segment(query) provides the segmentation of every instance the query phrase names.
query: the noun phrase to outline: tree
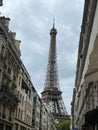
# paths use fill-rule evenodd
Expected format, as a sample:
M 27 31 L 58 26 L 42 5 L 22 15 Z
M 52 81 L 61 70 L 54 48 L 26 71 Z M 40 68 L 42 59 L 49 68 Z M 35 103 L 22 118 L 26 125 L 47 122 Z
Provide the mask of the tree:
M 57 124 L 57 130 L 70 130 L 70 120 L 67 120 L 63 121 Z

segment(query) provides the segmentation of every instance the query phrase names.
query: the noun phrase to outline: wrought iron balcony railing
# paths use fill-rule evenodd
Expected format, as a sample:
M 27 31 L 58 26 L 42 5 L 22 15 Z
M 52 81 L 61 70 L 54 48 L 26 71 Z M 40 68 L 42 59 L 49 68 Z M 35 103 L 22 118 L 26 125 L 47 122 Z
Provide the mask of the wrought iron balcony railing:
M 19 100 L 17 96 L 10 91 L 10 89 L 4 86 L 2 86 L 0 90 L 0 95 L 2 92 L 3 95 L 7 97 L 13 102 L 17 105 L 18 105 Z

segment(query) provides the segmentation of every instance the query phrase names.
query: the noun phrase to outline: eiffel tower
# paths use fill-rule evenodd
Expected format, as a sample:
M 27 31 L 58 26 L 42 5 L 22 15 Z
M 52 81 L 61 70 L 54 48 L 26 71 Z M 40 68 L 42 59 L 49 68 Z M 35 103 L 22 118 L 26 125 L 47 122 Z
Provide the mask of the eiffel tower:
M 51 30 L 50 31 L 50 45 L 49 54 L 48 61 L 47 70 L 45 82 L 43 92 L 41 93 L 42 95 L 42 99 L 46 105 L 50 106 L 50 109 L 52 114 L 55 119 L 57 119 L 57 121 L 61 121 L 66 119 L 68 118 L 68 114 L 65 107 L 62 97 L 61 93 L 62 94 L 62 92 L 60 90 L 59 82 L 58 77 L 57 60 L 56 47 L 56 38 L 57 30 L 55 28 L 55 24 L 53 20 L 53 26 Z

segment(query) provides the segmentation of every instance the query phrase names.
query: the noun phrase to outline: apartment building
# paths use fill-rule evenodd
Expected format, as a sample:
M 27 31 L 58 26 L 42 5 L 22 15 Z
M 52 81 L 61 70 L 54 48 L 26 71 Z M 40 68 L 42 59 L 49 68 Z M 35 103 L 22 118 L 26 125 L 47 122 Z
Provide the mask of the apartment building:
M 36 129 L 34 130 L 41 130 L 41 111 L 42 105 L 41 100 L 37 92 L 36 91 L 35 89 L 34 91 L 33 103 L 33 107 L 32 118 L 32 127 Z
M 19 101 L 18 106 L 15 112 L 15 124 L 16 130 L 18 130 L 20 127 L 20 130 L 31 130 L 32 128 L 32 116 L 33 100 L 33 88 L 32 84 L 30 80 L 30 77 L 25 68 L 23 65 L 22 63 L 22 71 L 20 72 L 23 72 L 19 74 L 18 80 L 18 84 L 17 91 L 20 103 Z
M 84 7 L 83 17 L 81 29 L 79 45 L 78 53 L 77 66 L 76 74 L 75 87 L 73 92 L 72 111 L 72 129 L 83 130 L 97 130 L 98 128 L 98 0 L 85 0 Z
M 43 103 L 38 94 L 34 89 L 33 106 L 32 119 L 32 126 L 34 129 L 35 130 L 56 130 L 56 125 L 54 121 L 53 116 L 51 114 L 50 109 L 46 106 L 47 105 Z
M 8 31 L 8 27 L 10 19 L 9 18 L 1 17 L 0 18 L 0 127 L 2 130 L 4 129 L 9 130 L 13 128 L 14 118 L 14 114 L 15 110 L 18 105 L 19 99 L 17 96 L 17 84 L 19 68 L 19 60 L 15 60 L 21 55 L 18 53 L 18 49 L 14 49 L 16 48 L 16 44 L 14 40 L 14 44 L 12 44 L 12 39 L 10 39 L 11 32 L 7 33 Z M 13 50 L 15 54 L 14 56 L 13 54 Z
M 52 120 L 51 115 L 49 119 L 47 117 L 48 113 L 47 108 L 45 105 L 44 107 L 40 97 L 39 96 L 32 83 L 30 76 L 20 58 L 21 55 L 20 46 L 21 41 L 15 39 L 15 37 L 16 33 L 14 32 L 9 31 L 9 23 L 10 19 L 5 17 L 0 17 L 0 129 L 2 130 L 47 130 L 47 123 L 50 122 L 54 128 L 49 130 L 56 130 L 55 124 L 53 124 L 51 120 Z M 43 121 L 44 119 L 44 123 Z
M 55 120 L 51 113 L 51 109 L 48 107 L 50 106 L 45 105 L 47 104 L 43 102 L 42 109 L 42 117 L 41 115 L 42 119 L 42 130 L 56 130 L 56 125 Z M 45 107 L 47 106 L 47 108 Z
M 32 110 L 33 94 L 31 80 L 30 82 L 30 77 L 25 68 L 20 58 L 20 41 L 16 40 L 15 37 L 16 34 L 10 31 L 9 30 L 9 24 L 10 18 L 0 17 L 0 114 L 0 125 L 2 129 L 6 130 L 10 130 L 14 128 L 17 130 L 23 130 L 27 129 L 30 130 L 32 129 L 31 125 L 32 121 L 32 114 L 31 116 Z M 14 127 L 14 123 L 15 121 L 15 125 Z

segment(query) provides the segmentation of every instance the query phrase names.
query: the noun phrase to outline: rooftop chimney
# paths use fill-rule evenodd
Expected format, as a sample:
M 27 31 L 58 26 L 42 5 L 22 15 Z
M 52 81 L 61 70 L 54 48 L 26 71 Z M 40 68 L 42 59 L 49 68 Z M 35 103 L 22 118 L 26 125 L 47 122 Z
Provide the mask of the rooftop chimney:
M 16 33 L 15 32 L 12 32 L 12 37 L 15 41 Z
M 0 0 L 0 6 L 4 5 L 3 4 L 3 0 Z
M 0 17 L 0 20 L 2 23 L 6 28 L 7 30 L 9 28 L 9 24 L 10 18 Z
M 19 53 L 20 56 L 20 45 L 21 41 L 19 40 L 15 40 L 15 45 L 17 49 L 17 50 Z

